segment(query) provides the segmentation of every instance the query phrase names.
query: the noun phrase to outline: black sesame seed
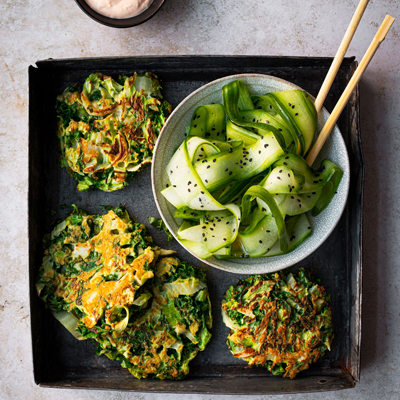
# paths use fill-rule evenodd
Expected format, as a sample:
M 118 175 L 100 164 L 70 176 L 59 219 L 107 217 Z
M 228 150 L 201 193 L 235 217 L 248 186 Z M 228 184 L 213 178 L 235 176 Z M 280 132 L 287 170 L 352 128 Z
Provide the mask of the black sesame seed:
M 208 170 L 210 167 L 210 165 L 208 165 L 207 168 Z
M 166 188 L 170 187 L 169 186 L 168 182 L 166 185 Z
M 262 240 L 259 240 L 259 243 L 262 244 Z
M 214 164 L 216 161 L 216 159 L 213 159 Z
M 233 149 L 231 148 L 229 148 L 228 152 L 231 153 L 233 152 Z

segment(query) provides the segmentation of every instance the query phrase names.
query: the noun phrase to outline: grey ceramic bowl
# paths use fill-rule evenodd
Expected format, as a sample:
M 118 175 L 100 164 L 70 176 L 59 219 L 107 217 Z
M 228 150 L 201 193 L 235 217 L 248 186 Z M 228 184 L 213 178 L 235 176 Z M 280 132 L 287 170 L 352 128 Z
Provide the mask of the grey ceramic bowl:
M 146 10 L 139 14 L 135 16 L 129 18 L 121 19 L 111 18 L 103 15 L 99 13 L 94 10 L 87 4 L 85 0 L 75 0 L 77 4 L 84 13 L 97 22 L 110 27 L 119 28 L 127 28 L 135 26 L 145 22 L 156 14 L 162 6 L 166 0 L 154 0 L 151 4 Z
M 181 144 L 185 137 L 186 127 L 190 125 L 190 120 L 194 109 L 198 106 L 218 102 L 222 103 L 221 89 L 226 84 L 234 80 L 239 79 L 245 82 L 251 94 L 263 94 L 270 92 L 285 90 L 300 89 L 299 87 L 289 82 L 272 76 L 255 74 L 243 74 L 222 78 L 212 82 L 198 89 L 181 102 L 168 119 L 158 139 L 153 156 L 152 173 L 152 186 L 155 199 L 160 215 L 177 241 L 178 222 L 173 217 L 175 209 L 171 204 L 167 202 L 160 192 L 167 184 L 168 178 L 165 168 L 177 147 Z M 319 165 L 322 160 L 327 158 L 339 166 L 343 171 L 343 177 L 336 194 L 329 205 L 321 214 L 314 218 L 308 215 L 314 233 L 302 244 L 292 252 L 281 256 L 241 259 L 219 260 L 214 257 L 202 261 L 213 267 L 234 273 L 250 274 L 274 272 L 292 265 L 302 260 L 312 253 L 326 240 L 337 224 L 344 210 L 348 194 L 350 178 L 350 166 L 346 147 L 339 129 L 336 125 L 319 155 L 314 165 Z M 318 133 L 330 115 L 324 108 L 318 117 Z M 185 248 L 195 257 L 197 256 Z

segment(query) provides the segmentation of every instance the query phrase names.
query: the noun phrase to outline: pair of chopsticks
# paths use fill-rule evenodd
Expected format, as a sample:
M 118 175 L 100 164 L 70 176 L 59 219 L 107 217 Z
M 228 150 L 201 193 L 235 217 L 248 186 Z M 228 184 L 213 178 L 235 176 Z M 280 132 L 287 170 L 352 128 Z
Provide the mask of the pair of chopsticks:
M 352 92 L 360 80 L 363 74 L 381 43 L 384 39 L 395 19 L 387 14 L 366 52 L 335 107 L 332 112 L 321 131 L 316 141 L 310 151 L 306 159 L 307 164 L 311 166 L 316 158 L 348 101 Z M 321 88 L 315 101 L 315 106 L 318 114 L 322 108 L 323 104 L 352 39 L 365 10 L 369 0 L 361 0 L 349 25 Z

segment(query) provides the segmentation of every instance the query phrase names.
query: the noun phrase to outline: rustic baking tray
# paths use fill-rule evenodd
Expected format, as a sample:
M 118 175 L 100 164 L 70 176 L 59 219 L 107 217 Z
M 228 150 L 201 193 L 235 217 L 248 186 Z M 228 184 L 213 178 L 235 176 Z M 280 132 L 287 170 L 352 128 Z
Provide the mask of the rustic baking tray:
M 162 79 L 164 97 L 175 106 L 194 90 L 211 81 L 224 76 L 241 73 L 257 73 L 273 75 L 290 81 L 316 95 L 332 60 L 328 58 L 307 58 L 248 56 L 181 56 L 177 57 L 143 57 L 52 60 L 40 61 L 29 68 L 29 262 L 31 318 L 34 373 L 35 383 L 45 387 L 82 388 L 148 392 L 222 394 L 277 394 L 334 390 L 354 387 L 360 374 L 361 302 L 361 245 L 363 182 L 363 163 L 359 126 L 359 95 L 356 89 L 338 122 L 349 152 L 351 167 L 351 184 L 347 207 L 336 229 L 319 249 L 294 267 L 304 266 L 313 269 L 332 296 L 333 317 L 335 332 L 332 351 L 293 380 L 275 377 L 262 368 L 245 368 L 245 363 L 232 357 L 225 343 L 228 332 L 221 319 L 220 302 L 226 289 L 237 281 L 240 276 L 201 265 L 176 242 L 167 242 L 166 236 L 147 224 L 147 216 L 158 216 L 150 185 L 150 169 L 140 173 L 128 188 L 112 193 L 105 193 L 98 190 L 83 193 L 76 190 L 76 183 L 59 164 L 59 153 L 56 132 L 55 97 L 69 84 L 82 83 L 89 74 L 97 71 L 116 76 L 121 73 L 152 71 Z M 182 381 L 137 380 L 115 362 L 94 354 L 95 344 L 89 341 L 77 342 L 53 317 L 36 295 L 34 283 L 36 273 L 41 264 L 43 235 L 49 231 L 51 221 L 66 214 L 59 206 L 72 203 L 91 212 L 101 212 L 100 205 L 107 204 L 115 206 L 125 202 L 131 216 L 146 224 L 156 243 L 163 247 L 176 250 L 180 258 L 206 269 L 213 308 L 213 337 L 207 348 L 192 362 L 190 375 Z M 326 102 L 326 107 L 331 110 L 345 87 L 357 65 L 353 57 L 344 60 Z

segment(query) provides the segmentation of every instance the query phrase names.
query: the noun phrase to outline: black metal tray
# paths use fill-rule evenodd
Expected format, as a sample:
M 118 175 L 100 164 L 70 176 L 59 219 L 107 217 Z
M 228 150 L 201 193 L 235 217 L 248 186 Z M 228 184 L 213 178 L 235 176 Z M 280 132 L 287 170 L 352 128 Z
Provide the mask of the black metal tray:
M 73 203 L 91 212 L 101 212 L 100 204 L 118 205 L 124 202 L 131 216 L 146 224 L 156 243 L 165 248 L 174 249 L 182 259 L 199 266 L 199 262 L 193 258 L 176 242 L 167 243 L 165 234 L 149 226 L 147 216 L 158 216 L 150 185 L 150 169 L 140 173 L 126 189 L 112 193 L 98 191 L 78 192 L 75 181 L 59 165 L 59 154 L 56 134 L 55 97 L 69 84 L 82 83 L 89 74 L 98 71 L 115 76 L 121 73 L 152 71 L 162 79 L 164 97 L 175 106 L 195 89 L 217 78 L 238 73 L 259 73 L 273 75 L 295 83 L 315 96 L 332 61 L 328 58 L 308 58 L 241 56 L 181 56 L 177 57 L 146 57 L 52 60 L 40 61 L 29 68 L 29 259 L 31 319 L 34 371 L 35 383 L 47 387 L 106 389 L 148 392 L 247 394 L 276 394 L 333 390 L 354 387 L 360 373 L 361 303 L 361 244 L 363 177 L 363 162 L 360 139 L 358 89 L 354 92 L 338 123 L 349 151 L 351 167 L 351 184 L 347 207 L 337 227 L 324 244 L 314 253 L 297 265 L 312 268 L 332 296 L 333 317 L 335 332 L 332 351 L 293 380 L 275 377 L 262 368 L 245 369 L 245 363 L 232 357 L 225 343 L 228 332 L 221 319 L 220 304 L 223 294 L 240 276 L 201 265 L 207 273 L 213 308 L 213 337 L 207 348 L 192 362 L 190 375 L 182 381 L 137 380 L 116 363 L 94 353 L 95 344 L 88 341 L 78 342 L 55 320 L 36 295 L 34 283 L 36 273 L 41 264 L 42 254 L 42 239 L 51 221 L 64 215 L 59 206 Z M 353 57 L 344 60 L 326 102 L 329 111 L 334 106 L 357 65 Z

